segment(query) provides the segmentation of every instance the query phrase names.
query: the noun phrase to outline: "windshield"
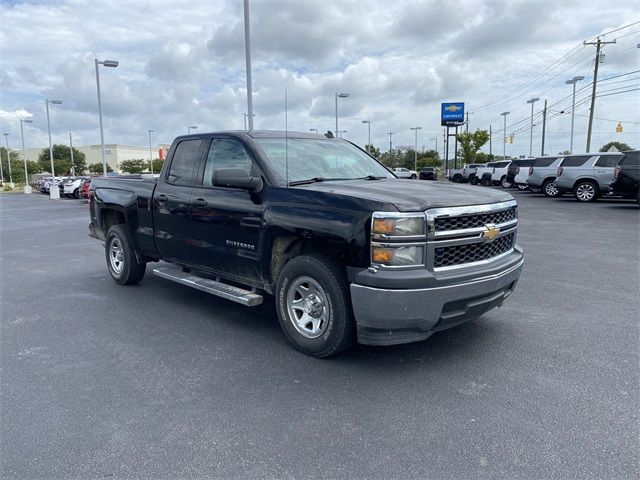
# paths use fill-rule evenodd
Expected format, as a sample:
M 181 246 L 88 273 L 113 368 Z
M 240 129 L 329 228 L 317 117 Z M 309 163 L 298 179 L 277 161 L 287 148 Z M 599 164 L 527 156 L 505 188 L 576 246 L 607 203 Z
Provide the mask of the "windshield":
M 345 180 L 371 177 L 394 178 L 388 170 L 368 155 L 347 142 L 336 140 L 307 138 L 309 139 L 294 138 L 288 139 L 285 152 L 285 138 L 263 138 L 256 140 L 268 158 L 281 183 L 285 183 L 286 173 L 286 158 L 288 158 L 288 177 L 289 183 L 302 181 L 310 179 L 333 180 Z

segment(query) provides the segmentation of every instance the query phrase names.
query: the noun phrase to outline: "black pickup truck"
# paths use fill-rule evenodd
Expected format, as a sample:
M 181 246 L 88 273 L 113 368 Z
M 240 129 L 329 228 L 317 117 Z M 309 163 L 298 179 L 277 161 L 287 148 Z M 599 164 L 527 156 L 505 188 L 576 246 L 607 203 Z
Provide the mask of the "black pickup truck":
M 512 293 L 523 267 L 523 252 L 516 242 L 517 204 L 508 193 L 440 182 L 408 182 L 397 179 L 389 170 L 358 147 L 344 140 L 303 133 L 260 131 L 241 131 L 179 136 L 174 142 L 159 176 L 96 179 L 91 183 L 90 235 L 104 241 L 107 267 L 115 282 L 125 285 L 141 281 L 148 262 L 158 262 L 152 272 L 163 278 L 250 306 L 261 304 L 265 295 L 274 296 L 279 320 L 286 337 L 294 347 L 313 356 L 326 357 L 347 349 L 356 340 L 364 344 L 387 345 L 423 340 L 435 332 L 468 321 L 499 305 Z

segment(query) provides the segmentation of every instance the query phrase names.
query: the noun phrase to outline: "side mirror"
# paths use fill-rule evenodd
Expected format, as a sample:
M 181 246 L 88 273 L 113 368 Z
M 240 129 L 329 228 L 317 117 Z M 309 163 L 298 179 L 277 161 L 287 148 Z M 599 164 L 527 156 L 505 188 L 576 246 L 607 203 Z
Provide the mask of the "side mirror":
M 243 189 L 256 192 L 262 190 L 263 186 L 262 178 L 258 177 L 250 176 L 246 170 L 239 168 L 223 168 L 214 170 L 213 177 L 213 185 L 217 186 Z

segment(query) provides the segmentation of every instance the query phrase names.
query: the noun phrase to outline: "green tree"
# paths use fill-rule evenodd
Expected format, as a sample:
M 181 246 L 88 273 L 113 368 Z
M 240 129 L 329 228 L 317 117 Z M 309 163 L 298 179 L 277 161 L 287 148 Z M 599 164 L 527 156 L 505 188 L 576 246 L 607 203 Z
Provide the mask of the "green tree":
M 417 162 L 418 170 L 422 169 L 424 167 L 441 167 L 442 163 L 438 152 L 434 150 L 427 150 L 427 151 L 419 153 Z
M 71 150 L 69 146 L 59 144 L 55 144 L 52 149 L 53 153 L 54 165 L 56 175 L 71 175 Z M 87 169 L 85 154 L 73 147 L 73 162 L 76 176 L 84 174 Z M 38 156 L 38 163 L 42 171 L 50 172 L 51 168 L 50 153 L 48 148 L 44 148 Z
M 616 148 L 619 151 L 623 151 L 632 150 L 632 147 L 623 142 L 616 141 L 612 141 L 608 143 L 607 143 L 601 147 L 599 151 L 601 152 L 605 152 L 609 150 L 612 146 Z
M 126 173 L 133 174 L 138 174 L 143 173 L 149 171 L 149 161 L 142 159 L 132 159 L 121 161 L 119 165 L 120 170 Z
M 485 145 L 489 140 L 489 135 L 488 131 L 479 129 L 474 132 L 465 133 L 461 133 L 456 136 L 459 144 L 459 156 L 462 158 L 462 164 L 475 163 L 477 154 L 481 147 Z
M 491 162 L 495 160 L 495 158 L 493 154 L 487 154 L 483 152 L 478 152 L 476 155 L 475 163 L 484 163 Z M 502 159 L 502 156 L 500 156 L 500 159 Z
M 103 172 L 103 164 L 101 163 L 93 163 L 88 166 L 88 170 L 90 173 L 97 174 L 102 174 Z M 113 170 L 107 163 L 107 172 L 113 172 Z
M 364 150 L 369 152 L 370 155 L 377 159 L 379 159 L 381 155 L 380 149 L 379 149 L 372 145 L 369 144 L 365 145 Z
M 156 158 L 158 159 L 154 159 L 152 163 L 153 165 L 153 170 L 154 174 L 159 174 L 162 168 L 164 161 L 164 159 L 162 159 Z

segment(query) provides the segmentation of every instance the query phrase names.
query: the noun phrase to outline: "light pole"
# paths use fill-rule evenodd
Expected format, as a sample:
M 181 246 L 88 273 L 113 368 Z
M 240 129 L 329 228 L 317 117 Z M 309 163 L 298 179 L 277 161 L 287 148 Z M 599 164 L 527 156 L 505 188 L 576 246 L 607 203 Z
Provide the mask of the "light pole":
M 47 120 L 48 132 L 49 148 L 51 167 L 51 172 L 52 178 L 50 190 L 50 199 L 60 199 L 59 190 L 55 182 L 54 160 L 53 157 L 52 145 L 50 123 L 49 104 L 58 105 L 62 104 L 62 100 L 53 100 L 45 99 L 46 107 Z
M 24 138 L 23 123 L 31 124 L 34 122 L 30 119 L 20 119 L 21 137 L 22 142 L 23 158 L 24 165 L 25 179 L 24 194 L 31 194 L 32 190 L 29 184 L 28 179 L 28 173 L 26 156 L 26 152 Z
M 415 135 L 414 148 L 414 170 L 417 174 L 417 138 L 418 130 L 422 129 L 422 127 L 411 127 L 410 130 L 414 131 Z
M 388 132 L 389 138 L 389 154 L 391 158 L 392 152 L 392 135 L 395 133 L 393 132 Z
M 69 130 L 70 148 L 71 169 L 71 176 L 75 177 L 75 170 L 73 154 L 73 148 L 72 135 L 71 130 Z
M 336 92 L 335 95 L 335 125 L 336 137 L 338 134 L 338 98 L 345 98 L 349 97 L 349 94 L 345 93 L 340 93 Z
M 150 171 L 152 175 L 153 173 L 153 160 L 152 151 L 151 134 L 155 131 L 151 129 L 148 130 L 149 144 L 149 151 L 150 167 Z
M 367 124 L 368 128 L 368 141 L 366 149 L 367 153 L 370 153 L 371 137 L 371 122 L 368 120 L 364 120 L 360 123 Z
M 309 131 L 314 132 L 316 134 L 318 134 L 318 129 L 316 128 L 310 128 Z
M 198 126 L 187 126 L 187 130 L 189 135 L 191 133 L 189 132 L 193 129 L 194 130 L 198 128 Z
M 252 74 L 251 51 L 250 26 L 250 17 L 249 0 L 244 0 L 243 4 L 244 16 L 245 51 L 246 79 L 247 100 L 248 122 L 248 130 L 253 132 L 253 114 L 252 91 Z
M 430 140 L 434 140 L 435 142 L 435 152 L 438 152 L 438 137 L 434 137 L 430 138 Z
M 575 105 L 576 83 L 582 80 L 586 77 L 582 76 L 576 76 L 571 79 L 565 81 L 565 84 L 573 84 L 572 102 L 571 125 L 570 148 L 570 152 L 573 153 L 574 124 Z
M 103 65 L 104 67 L 115 68 L 119 65 L 119 61 L 110 60 L 100 61 L 94 58 L 95 62 L 96 81 L 97 87 L 98 110 L 99 116 L 99 120 L 101 143 L 101 152 L 103 167 L 103 174 L 106 178 L 107 174 L 107 168 L 105 152 L 104 137 L 102 114 L 101 105 L 101 93 L 100 86 L 99 69 L 99 65 Z
M 533 156 L 532 155 L 532 146 L 533 126 L 533 121 L 534 103 L 540 100 L 538 99 L 540 98 L 535 97 L 530 99 L 525 102 L 531 104 L 531 115 L 530 136 L 530 150 L 529 157 Z
M 14 184 L 12 180 L 12 176 L 10 159 L 9 146 L 8 139 L 9 133 L 4 133 L 6 146 L 6 150 L 8 163 L 9 175 L 9 185 L 12 190 L 14 188 Z
M 501 113 L 501 117 L 502 115 L 504 120 L 503 129 L 503 160 L 507 159 L 506 158 L 506 142 L 507 138 L 506 125 L 506 118 L 508 114 L 510 114 L 509 110 Z

